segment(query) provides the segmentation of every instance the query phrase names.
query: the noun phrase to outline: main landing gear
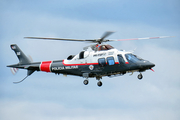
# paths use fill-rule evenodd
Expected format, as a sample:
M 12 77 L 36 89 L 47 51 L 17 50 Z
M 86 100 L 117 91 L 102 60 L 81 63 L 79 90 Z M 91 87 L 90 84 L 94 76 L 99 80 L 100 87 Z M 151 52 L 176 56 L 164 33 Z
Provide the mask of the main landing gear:
M 137 77 L 140 81 L 143 77 L 144 76 L 140 73 Z
M 103 78 L 101 77 L 96 77 L 97 81 L 98 80 L 97 84 L 100 88 L 102 86 L 102 82 L 99 80 Z M 84 85 L 88 85 L 89 82 L 88 79 L 86 79 L 83 81 Z
M 97 84 L 100 88 L 102 86 L 102 82 L 100 81 L 99 80 Z
M 86 85 L 90 82 L 87 80 L 85 80 L 83 81 L 84 85 Z
M 102 82 L 99 80 L 97 83 L 97 84 L 100 88 L 102 86 Z M 88 85 L 89 81 L 87 80 L 85 80 L 83 81 L 84 85 Z
M 102 79 L 102 76 L 96 76 L 96 80 L 98 80 L 97 86 L 98 85 L 100 88 L 102 86 L 102 82 L 99 80 Z

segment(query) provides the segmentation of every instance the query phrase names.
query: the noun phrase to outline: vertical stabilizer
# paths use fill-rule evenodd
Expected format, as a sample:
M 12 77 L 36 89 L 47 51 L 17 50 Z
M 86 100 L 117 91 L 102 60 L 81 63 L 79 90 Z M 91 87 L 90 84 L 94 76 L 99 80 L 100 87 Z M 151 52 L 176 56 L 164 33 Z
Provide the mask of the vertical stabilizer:
M 19 60 L 19 63 L 22 64 L 27 64 L 32 62 L 28 59 L 28 58 L 21 50 L 16 44 L 13 44 L 9 46 L 11 47 L 11 48 L 15 53 Z

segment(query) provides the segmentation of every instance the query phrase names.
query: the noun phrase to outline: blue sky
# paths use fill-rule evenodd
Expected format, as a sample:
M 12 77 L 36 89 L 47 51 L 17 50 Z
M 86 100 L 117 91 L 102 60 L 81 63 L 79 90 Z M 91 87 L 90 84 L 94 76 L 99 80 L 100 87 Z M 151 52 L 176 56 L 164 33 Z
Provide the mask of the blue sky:
M 139 0 L 131 1 L 113 0 L 109 1 L 99 0 L 85 0 L 87 1 L 77 0 L 72 1 L 50 0 L 29 1 L 17 0 L 2 0 L 0 3 L 0 52 L 1 56 L 0 61 L 0 75 L 1 79 L 0 84 L 0 119 L 4 120 L 17 119 L 32 119 L 37 120 L 41 119 L 45 120 L 60 119 L 64 120 L 75 119 L 90 120 L 105 119 L 112 119 L 117 120 L 121 119 L 128 120 L 152 120 L 167 119 L 179 120 L 180 105 L 180 77 L 179 73 L 180 49 L 180 35 L 179 37 L 180 29 L 180 2 L 177 0 L 158 0 L 154 1 L 150 0 L 145 1 Z M 23 39 L 23 37 L 32 36 L 70 38 L 76 38 L 80 39 L 99 38 L 106 31 L 117 31 L 107 38 L 116 39 L 161 36 L 175 36 L 174 38 L 170 38 L 154 40 L 117 42 L 108 43 L 119 49 L 132 50 L 136 48 L 135 54 L 156 64 L 154 68 L 155 72 L 147 71 L 143 74 L 144 78 L 141 82 L 137 78 L 138 73 L 134 73 L 131 77 L 127 74 L 119 77 L 111 78 L 104 77 L 102 81 L 104 85 L 100 88 L 96 86 L 97 82 L 95 79 L 90 79 L 90 83 L 86 87 L 82 83 L 84 79 L 80 77 L 68 76 L 69 77 L 57 76 L 50 73 L 36 72 L 21 84 L 15 85 L 11 82 L 20 80 L 26 76 L 26 71 L 20 70 L 14 77 L 6 66 L 7 65 L 19 62 L 14 53 L 10 48 L 10 44 L 16 43 L 27 55 L 31 55 L 34 61 L 56 60 L 66 58 L 71 54 L 78 54 L 87 43 L 82 43 L 51 41 L 29 40 Z

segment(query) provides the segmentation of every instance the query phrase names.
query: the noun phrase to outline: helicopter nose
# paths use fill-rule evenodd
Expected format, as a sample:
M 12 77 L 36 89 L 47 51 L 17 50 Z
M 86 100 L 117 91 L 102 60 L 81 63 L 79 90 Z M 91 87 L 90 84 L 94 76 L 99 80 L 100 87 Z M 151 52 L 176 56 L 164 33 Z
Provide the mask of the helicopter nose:
M 142 64 L 141 63 L 141 67 L 144 69 L 150 69 L 155 66 L 155 64 L 150 62 L 146 62 Z
M 149 68 L 151 68 L 155 66 L 155 64 L 154 64 L 150 62 L 149 63 L 148 62 L 146 66 Z

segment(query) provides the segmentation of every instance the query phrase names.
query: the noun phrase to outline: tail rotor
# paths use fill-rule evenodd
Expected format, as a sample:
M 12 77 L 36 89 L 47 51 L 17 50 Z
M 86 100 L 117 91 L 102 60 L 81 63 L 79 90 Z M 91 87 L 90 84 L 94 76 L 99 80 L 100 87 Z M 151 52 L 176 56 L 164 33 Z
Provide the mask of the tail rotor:
M 19 69 L 17 68 L 10 68 L 11 71 L 14 76 L 16 73 L 17 73 Z
M 17 82 L 12 82 L 16 84 L 21 82 L 23 81 L 35 71 L 38 69 L 34 68 L 34 65 L 33 68 L 30 68 L 30 64 L 31 65 L 33 61 L 31 56 L 29 56 L 27 57 L 19 47 L 15 44 L 11 44 L 10 48 L 11 46 L 11 48 L 15 53 L 19 60 L 19 63 L 17 64 L 9 65 L 6 67 L 11 67 L 10 69 L 13 75 L 15 75 L 19 69 L 27 69 L 27 76 L 23 79 L 22 80 Z

